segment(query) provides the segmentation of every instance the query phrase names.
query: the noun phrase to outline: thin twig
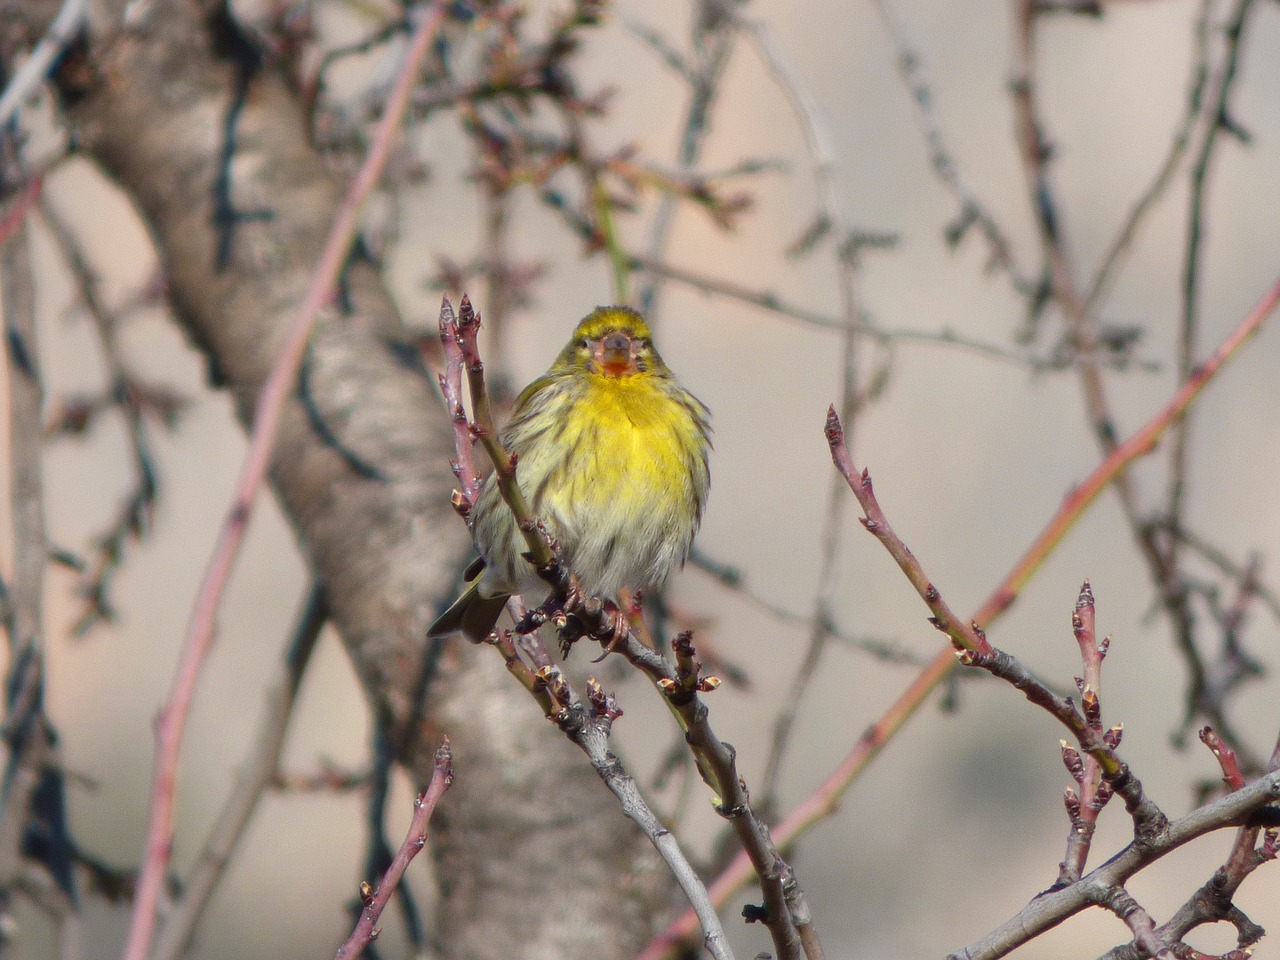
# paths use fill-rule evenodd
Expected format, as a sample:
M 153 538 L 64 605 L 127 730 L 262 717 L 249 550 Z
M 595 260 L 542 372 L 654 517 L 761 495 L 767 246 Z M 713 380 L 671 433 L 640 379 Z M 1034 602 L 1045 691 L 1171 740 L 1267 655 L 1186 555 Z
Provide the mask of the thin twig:
M 1205 538 L 1183 526 L 1175 529 L 1165 520 L 1156 519 L 1155 524 L 1162 530 L 1178 540 L 1206 561 L 1216 567 L 1225 575 L 1238 583 L 1245 583 L 1251 572 L 1251 568 L 1236 562 L 1223 551 Z M 1280 594 L 1259 582 L 1254 571 L 1254 577 L 1251 581 L 1252 591 L 1266 606 L 1273 619 L 1280 623 Z
M 453 782 L 452 756 L 448 740 L 446 736 L 436 752 L 433 773 L 429 784 L 415 799 L 414 814 L 406 837 L 376 889 L 362 882 L 361 890 L 364 908 L 353 932 L 336 953 L 335 960 L 356 960 L 380 933 L 376 925 L 386 905 L 397 888 L 411 860 L 422 850 L 426 843 L 430 818 L 440 798 Z
M 692 91 L 682 128 L 676 163 L 681 172 L 692 170 L 696 165 L 708 132 L 711 112 L 737 37 L 736 22 L 730 11 L 746 0 L 699 0 L 694 11 L 692 43 L 697 65 L 685 64 L 677 71 L 691 83 Z M 661 260 L 669 239 L 678 199 L 671 193 L 663 193 L 652 221 L 646 259 L 653 261 Z M 637 301 L 643 314 L 655 316 L 660 288 L 657 274 L 651 274 L 639 293 Z
M 717 278 L 674 264 L 633 255 L 631 261 L 633 267 L 685 284 L 708 295 L 721 296 L 757 307 L 785 320 L 792 320 L 822 329 L 843 332 L 846 328 L 843 321 L 833 316 L 789 301 L 772 291 L 756 289 L 728 280 Z M 872 322 L 864 314 L 855 321 L 854 330 L 886 345 L 900 342 L 944 346 L 969 351 L 987 358 L 1024 367 L 1038 373 L 1069 369 L 1079 362 L 1080 354 L 1074 353 L 1040 357 L 1028 351 L 1012 349 L 999 344 L 965 336 L 947 327 L 937 330 L 885 327 Z M 1120 367 L 1135 363 L 1147 370 L 1154 370 L 1156 365 L 1143 361 L 1130 361 L 1126 355 L 1116 356 L 1110 351 L 1097 353 L 1094 358 L 1100 365 Z
M 1190 144 L 1192 135 L 1202 116 L 1203 95 L 1208 75 L 1208 23 L 1213 0 L 1202 0 L 1201 9 L 1197 22 L 1195 50 L 1186 113 L 1174 136 L 1168 152 L 1152 181 L 1135 203 L 1111 243 L 1087 289 L 1084 300 L 1086 314 L 1093 315 L 1100 304 L 1126 253 L 1130 250 L 1140 228 L 1173 181 Z
M 1055 887 L 1062 887 L 1082 877 L 1092 844 L 1099 814 L 1111 797 L 1111 783 L 1103 778 L 1103 770 L 1096 757 L 1086 753 L 1084 757 L 1063 740 L 1062 751 L 1064 765 L 1076 783 L 1076 789 L 1067 788 L 1064 799 L 1070 823 L 1066 851 Z M 1073 617 L 1073 630 L 1080 649 L 1083 668 L 1081 677 L 1077 678 L 1083 711 L 1092 731 L 1114 749 L 1119 746 L 1123 730 L 1122 724 L 1104 732 L 1101 717 L 1101 669 L 1110 641 L 1109 636 L 1098 643 L 1095 632 L 1095 605 L 1091 586 L 1087 580 L 1081 590 Z
M 948 245 L 955 246 L 970 229 L 977 226 L 987 243 L 993 263 L 1003 269 L 1013 281 L 1015 289 L 1025 293 L 1034 289 L 1034 283 L 1025 277 L 1016 261 L 1011 241 L 990 212 L 963 177 L 947 145 L 934 106 L 932 89 L 919 56 L 912 47 L 906 33 L 889 0 L 874 1 L 897 52 L 899 71 L 916 107 L 917 116 L 929 150 L 930 162 L 938 178 L 959 203 L 961 210 L 947 229 Z
M 354 237 L 360 208 L 381 174 L 423 58 L 430 48 L 447 7 L 442 0 L 436 0 L 420 22 L 364 163 L 353 180 L 337 214 L 307 296 L 285 337 L 284 343 L 258 398 L 249 452 L 189 619 L 182 653 L 168 700 L 156 724 L 157 751 L 145 849 L 124 956 L 126 960 L 145 960 L 149 954 L 162 887 L 172 845 L 174 793 L 181 739 L 201 666 L 213 642 L 216 611 L 268 466 L 276 430 L 292 391 L 316 315 L 331 300 Z
M 857 259 L 852 230 L 835 181 L 835 156 L 820 110 L 787 57 L 761 21 L 746 21 L 739 17 L 743 30 L 773 79 L 788 100 L 804 137 L 818 205 L 816 221 L 829 225 L 835 236 L 833 255 L 840 312 L 841 346 L 841 412 L 851 425 L 864 400 L 858 366 L 857 327 L 862 314 L 856 284 Z M 818 585 L 806 651 L 776 722 L 762 783 L 765 807 L 772 805 L 797 713 L 822 659 L 828 635 L 824 625 L 830 620 L 830 595 L 834 584 L 843 498 L 835 478 L 831 478 L 818 563 Z
M 1180 380 L 1190 376 L 1196 361 L 1199 335 L 1199 290 L 1209 172 L 1222 133 L 1238 132 L 1231 124 L 1228 101 L 1237 73 L 1242 42 L 1249 12 L 1254 6 L 1253 0 L 1238 0 L 1224 29 L 1224 49 L 1221 68 L 1205 110 L 1208 121 L 1204 136 L 1191 167 L 1187 236 L 1182 275 L 1181 302 L 1182 313 L 1178 341 L 1177 373 Z M 1190 446 L 1190 418 L 1186 418 L 1176 427 L 1169 455 L 1169 479 L 1165 513 L 1174 528 L 1181 525 L 1185 514 Z M 1174 539 L 1165 547 L 1170 566 L 1176 565 L 1178 541 Z
M 110 398 L 125 420 L 129 451 L 134 464 L 135 482 L 112 524 L 96 540 L 96 554 L 82 577 L 81 593 L 87 603 L 73 630 L 78 635 L 85 633 L 98 621 L 111 618 L 112 612 L 107 585 L 112 572 L 123 562 L 125 545 L 131 536 L 141 538 L 150 528 L 152 512 L 159 492 L 157 474 L 148 439 L 142 399 L 145 389 L 126 367 L 121 357 L 117 339 L 120 317 L 107 305 L 99 276 L 75 232 L 47 197 L 42 195 L 38 203 L 41 217 L 56 239 L 67 264 L 77 281 L 81 298 L 96 331 L 109 384 Z M 175 398 L 169 400 L 173 412 L 179 408 L 182 400 Z
M 783 623 L 811 625 L 813 621 L 812 614 L 804 614 L 771 601 L 751 589 L 737 569 L 719 564 L 702 553 L 695 547 L 690 554 L 688 565 L 704 572 L 716 582 L 764 613 Z M 829 639 L 852 650 L 861 651 L 884 663 L 923 667 L 925 659 L 891 640 L 882 638 L 855 636 L 842 629 L 831 617 L 821 623 Z

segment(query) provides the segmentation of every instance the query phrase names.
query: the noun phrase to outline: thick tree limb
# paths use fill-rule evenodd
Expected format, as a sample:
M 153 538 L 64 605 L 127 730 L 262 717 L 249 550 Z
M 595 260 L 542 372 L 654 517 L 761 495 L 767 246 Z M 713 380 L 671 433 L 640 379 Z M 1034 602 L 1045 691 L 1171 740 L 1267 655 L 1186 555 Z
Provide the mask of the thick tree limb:
M 637 949 L 667 885 L 642 838 L 618 813 L 594 773 L 546 724 L 496 663 L 474 664 L 468 649 L 440 657 L 426 708 L 420 702 L 428 662 L 424 628 L 453 584 L 456 566 L 470 548 L 450 509 L 449 424 L 427 379 L 398 361 L 390 343 L 404 336 L 394 307 L 373 268 L 357 261 L 346 272 L 352 314 L 322 316 L 309 347 L 311 415 L 295 396 L 283 414 L 270 476 L 379 721 L 386 724 L 400 757 L 418 782 L 429 780 L 440 731 L 450 734 L 460 778 L 436 812 L 435 852 L 448 879 L 434 932 L 447 956 L 517 956 L 533 951 L 565 957 L 623 956 Z M 214 58 L 208 22 L 194 3 L 152 5 L 126 35 L 110 36 L 121 9 L 96 18 L 88 55 L 97 77 L 73 107 L 83 149 L 129 192 L 155 237 L 179 320 L 209 357 L 214 379 L 230 388 L 241 420 L 247 422 L 289 320 L 301 302 L 341 194 L 308 141 L 306 116 L 286 83 L 268 69 L 255 75 L 238 120 L 231 189 L 239 206 L 271 210 L 270 218 L 238 223 L 225 269 L 218 270 L 213 194 L 237 65 Z M 376 477 L 355 469 L 347 451 L 378 468 Z M 311 417 L 318 411 L 332 436 L 320 436 Z M 53 2 L 31 6 L 53 18 Z M 631 880 L 621 904 L 618 884 Z

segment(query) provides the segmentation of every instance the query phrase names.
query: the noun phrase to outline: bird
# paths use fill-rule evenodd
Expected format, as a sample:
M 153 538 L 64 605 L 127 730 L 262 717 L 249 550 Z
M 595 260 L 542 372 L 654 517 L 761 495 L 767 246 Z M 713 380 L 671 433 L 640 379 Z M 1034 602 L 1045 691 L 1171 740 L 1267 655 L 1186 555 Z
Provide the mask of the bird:
M 627 305 L 600 306 L 583 318 L 549 369 L 520 392 L 500 441 L 516 459 L 516 478 L 534 516 L 540 519 L 557 546 L 559 560 L 576 576 L 583 594 L 616 601 L 620 590 L 640 591 L 660 585 L 687 557 L 702 516 L 710 486 L 710 410 L 678 382 L 653 345 L 651 330 L 642 315 Z M 460 632 L 476 643 L 490 635 L 510 595 L 519 594 L 529 602 L 541 602 L 550 591 L 526 558 L 526 543 L 491 473 L 477 498 L 469 518 L 480 558 L 466 570 L 467 588 L 430 626 L 427 637 L 437 638 Z

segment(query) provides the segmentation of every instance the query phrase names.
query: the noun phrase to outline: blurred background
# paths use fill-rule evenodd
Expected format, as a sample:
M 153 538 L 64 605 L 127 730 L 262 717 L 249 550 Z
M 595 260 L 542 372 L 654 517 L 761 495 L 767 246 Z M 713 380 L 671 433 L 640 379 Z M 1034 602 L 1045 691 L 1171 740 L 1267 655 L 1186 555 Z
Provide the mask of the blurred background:
M 854 461 L 871 470 L 883 509 L 955 610 L 976 611 L 1072 488 L 1099 462 L 1076 371 L 1024 363 L 1054 356 L 1064 336 L 1061 312 L 1049 307 L 1028 339 L 1028 304 L 976 229 L 948 243 L 960 206 L 933 172 L 914 97 L 898 73 L 902 52 L 873 3 L 751 1 L 741 14 L 761 26 L 811 104 L 830 153 L 832 184 L 844 225 L 895 242 L 859 253 L 854 284 L 865 319 L 883 330 L 946 334 L 1003 348 L 1006 357 L 929 340 L 857 341 L 861 382 L 884 369 L 884 387 L 849 428 Z M 841 401 L 843 334 L 681 283 L 665 283 L 653 315 L 663 358 L 714 413 L 713 490 L 697 545 L 703 556 L 737 570 L 751 594 L 798 619 L 780 619 L 692 564 L 669 583 L 668 599 L 750 683 L 725 685 L 709 698 L 718 733 L 734 745 L 748 784 L 761 781 L 774 727 L 809 641 L 807 622 L 822 594 L 842 635 L 885 643 L 903 659 L 928 660 L 942 647 L 922 605 L 882 548 L 862 531 L 847 490 L 833 521 L 828 506 L 834 473 L 822 430 L 827 406 Z M 982 936 L 1054 881 L 1067 834 L 1058 726 L 1007 686 L 978 678 L 936 694 L 845 795 L 839 811 L 800 841 L 793 860 L 831 957 L 942 956 Z M 72 636 L 83 609 L 74 572 L 55 569 L 48 582 L 50 703 L 72 780 L 71 823 L 83 845 L 111 863 L 135 864 L 144 831 L 155 712 L 167 693 L 190 604 L 246 448 L 226 395 L 206 389 L 204 363 L 158 306 L 133 311 L 122 333 L 134 369 L 191 400 L 174 432 L 153 432 L 160 493 L 153 526 L 110 583 L 118 620 Z M 1124 219 L 1155 176 L 1187 114 L 1199 23 L 1207 22 L 1218 70 L 1222 26 L 1239 5 L 1211 0 L 1117 0 L 1096 16 L 1062 13 L 1040 19 L 1035 67 L 1063 247 L 1082 282 L 1093 276 Z M 1093 583 L 1099 633 L 1114 637 L 1103 673 L 1103 718 L 1126 725 L 1122 754 L 1171 817 L 1197 805 L 1197 784 L 1221 775 L 1193 732 L 1180 749 L 1187 672 L 1114 492 L 1104 493 L 988 635 L 1061 690 L 1081 671 L 1070 616 L 1082 581 Z M 840 296 L 831 238 L 800 258 L 786 255 L 821 211 L 803 124 L 757 47 L 742 36 L 727 63 L 699 167 L 715 171 L 766 160 L 769 168 L 728 182 L 752 201 L 725 231 L 700 210 L 679 207 L 664 260 L 839 320 Z M 347 931 L 366 841 L 362 793 L 329 789 L 274 792 L 263 804 L 190 954 L 201 959 L 329 956 Z M 268 686 L 308 581 L 287 523 L 265 495 L 237 565 L 185 741 L 174 865 L 189 864 L 256 734 Z M 1034 281 L 1043 256 L 1013 126 L 1014 4 L 917 0 L 896 5 L 898 23 L 930 85 L 932 114 L 962 178 L 1009 238 L 1016 259 Z M 1207 179 L 1199 357 L 1207 355 L 1261 298 L 1280 268 L 1280 8 L 1252 4 L 1229 109 L 1250 140 L 1222 136 Z M 1272 321 L 1194 407 L 1186 522 L 1241 564 L 1259 553 L 1262 583 L 1272 582 L 1280 533 L 1278 329 Z M 441 263 L 473 259 L 482 240 L 471 150 L 453 114 L 413 126 L 407 149 L 429 176 L 377 198 L 367 218 L 405 317 L 430 329 L 439 306 Z M 1097 312 L 1103 324 L 1141 331 L 1126 366 L 1103 374 L 1122 438 L 1153 416 L 1173 393 L 1189 198 L 1187 158 L 1142 226 Z M 644 36 L 652 31 L 686 54 L 692 13 L 686 3 L 619 1 L 575 57 L 581 90 L 616 89 L 591 138 L 602 152 L 633 142 L 644 157 L 673 168 L 689 90 Z M 526 193 L 514 199 L 508 256 L 545 265 L 527 304 L 511 310 L 492 361 L 518 386 L 544 371 L 579 317 L 616 296 L 607 256 L 590 256 L 554 213 Z M 800 700 L 779 784 L 778 813 L 805 799 L 913 678 L 917 668 L 832 639 Z M 50 540 L 78 552 L 112 521 L 132 481 L 122 419 L 107 415 L 80 438 L 51 441 L 45 455 Z M 125 201 L 87 163 L 71 161 L 49 175 L 47 201 L 74 219 L 113 304 L 128 302 L 159 269 L 144 229 Z M 326 633 L 307 676 L 285 756 L 289 773 L 367 767 L 371 721 L 340 644 Z M 101 354 L 52 237 L 35 226 L 41 355 L 50 405 L 105 385 Z M 1255 603 L 1243 642 L 1266 673 L 1230 700 L 1230 718 L 1257 755 L 1269 756 L 1280 723 L 1275 684 L 1280 624 Z M 1130 890 L 1163 922 L 1222 862 L 1234 835 L 1226 830 L 1191 845 L 1135 878 Z M 606 670 L 627 711 L 615 734 L 642 783 L 656 772 L 677 735 L 647 686 Z M 1026 958 L 1093 957 L 1131 936 L 1115 917 L 1093 910 L 1025 947 Z M 319 46 L 369 32 L 377 6 L 322 0 L 311 9 Z M 339 113 L 393 57 L 383 48 L 337 65 L 326 108 Z M 89 958 L 118 955 L 127 913 L 92 897 L 85 904 Z M 1263 866 L 1236 899 L 1256 923 L 1280 928 L 1280 870 Z M 710 855 L 719 824 L 697 783 L 681 823 L 694 851 Z M 1118 802 L 1104 811 L 1090 864 L 1099 864 L 1128 841 L 1131 823 Z M 659 201 L 649 192 L 616 225 L 626 248 L 644 250 Z M 1131 471 L 1144 503 L 1162 504 L 1168 472 L 1163 450 Z M 51 956 L 46 921 L 25 908 L 14 957 Z M 412 786 L 398 779 L 388 812 L 395 843 L 411 816 Z M 740 924 L 726 911 L 740 957 L 769 948 L 764 931 Z M 1188 937 L 1202 951 L 1231 949 L 1234 932 L 1224 924 Z M 429 907 L 430 864 L 424 856 L 409 871 L 413 889 Z M 835 560 L 824 574 L 821 543 L 833 522 L 838 532 Z M 398 956 L 396 923 L 386 922 L 383 956 Z M 656 791 L 661 809 L 676 809 L 679 789 Z M 478 280 L 467 290 L 483 314 L 486 291 Z M 531 3 L 532 22 L 554 8 Z M 1280 956 L 1273 938 L 1256 955 Z

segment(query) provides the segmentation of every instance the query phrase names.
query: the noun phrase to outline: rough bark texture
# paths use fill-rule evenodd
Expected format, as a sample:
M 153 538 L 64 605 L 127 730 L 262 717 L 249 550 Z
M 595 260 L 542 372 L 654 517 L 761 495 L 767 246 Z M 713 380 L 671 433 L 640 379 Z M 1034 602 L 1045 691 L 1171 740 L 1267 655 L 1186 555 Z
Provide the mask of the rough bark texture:
M 305 557 L 325 588 L 330 609 L 374 710 L 388 720 L 403 763 L 425 784 L 439 734 L 447 731 L 454 745 L 457 780 L 438 813 L 435 836 L 443 889 L 433 933 L 445 958 L 600 958 L 629 956 L 645 940 L 669 886 L 652 853 L 583 759 L 540 714 L 490 650 L 447 650 L 426 693 L 425 720 L 418 720 L 426 625 L 438 603 L 453 589 L 456 567 L 471 547 L 448 505 L 450 436 L 437 399 L 426 379 L 397 362 L 387 343 L 399 333 L 399 318 L 374 269 L 357 263 L 348 275 L 353 314 L 322 317 L 312 340 L 308 386 L 315 407 L 345 450 L 381 473 L 380 479 L 363 476 L 318 431 L 296 398 L 283 419 L 271 474 L 273 487 L 294 526 Z M 144 23 L 127 33 L 112 32 L 120 10 L 97 11 L 88 57 L 94 79 L 72 110 L 83 148 L 130 194 L 155 237 L 179 319 L 233 393 L 241 419 L 247 422 L 285 326 L 300 304 L 341 193 L 309 144 L 304 114 L 286 83 L 268 69 L 255 77 L 238 128 L 231 192 L 239 209 L 269 209 L 272 219 L 238 225 L 227 269 L 216 271 L 213 188 L 236 67 L 213 56 L 205 11 L 189 0 L 150 4 Z M 22 4 L 25 15 L 53 15 L 55 2 Z

